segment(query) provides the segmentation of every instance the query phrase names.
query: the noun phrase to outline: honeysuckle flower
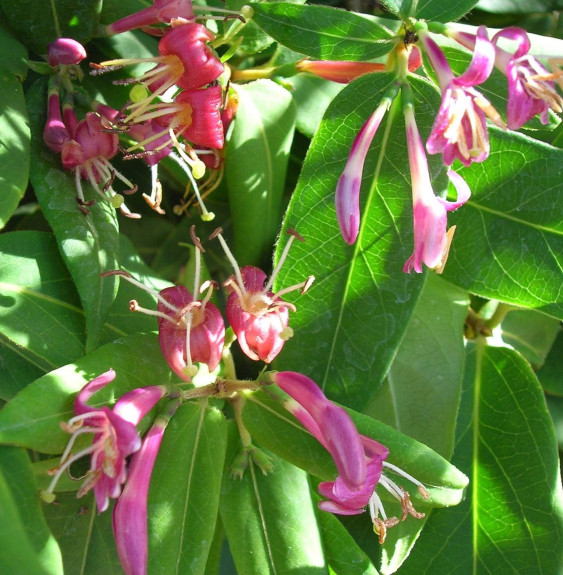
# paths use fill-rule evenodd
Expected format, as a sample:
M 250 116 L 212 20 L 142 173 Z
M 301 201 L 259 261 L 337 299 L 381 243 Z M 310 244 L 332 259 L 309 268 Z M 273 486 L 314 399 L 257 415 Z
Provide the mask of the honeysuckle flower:
M 105 406 L 94 408 L 87 403 L 91 396 L 116 378 L 115 370 L 110 369 L 87 384 L 78 394 L 74 403 L 75 416 L 60 426 L 66 431 L 73 434 L 62 456 L 59 466 L 51 472 L 54 477 L 48 489 L 42 494 L 45 499 L 53 498 L 53 490 L 61 474 L 67 470 L 73 462 L 85 456 L 90 455 L 90 468 L 86 475 L 86 480 L 76 495 L 81 497 L 93 489 L 99 513 L 106 511 L 110 498 L 117 499 L 121 492 L 121 488 L 127 477 L 126 458 L 141 448 L 141 440 L 135 427 L 166 393 L 165 386 L 153 386 L 136 389 L 120 397 L 112 409 Z M 93 434 L 93 443 L 75 454 L 70 453 L 77 438 L 85 434 Z
M 80 63 L 87 55 L 84 46 L 74 39 L 68 38 L 59 38 L 48 45 L 48 63 L 52 66 L 56 66 L 60 64 L 65 65 L 72 65 Z
M 385 71 L 385 64 L 379 63 L 364 62 L 344 61 L 316 60 L 303 59 L 297 62 L 295 66 L 298 72 L 307 72 L 328 80 L 339 83 L 348 83 L 358 77 L 370 73 Z
M 404 109 L 408 152 L 411 177 L 413 204 L 414 236 L 414 252 L 404 265 L 403 272 L 409 272 L 413 269 L 418 273 L 422 273 L 422 263 L 432 269 L 437 269 L 440 273 L 445 263 L 455 227 L 447 231 L 447 212 L 456 209 L 465 203 L 471 197 L 469 188 L 461 176 L 452 170 L 448 170 L 448 175 L 457 190 L 457 201 L 452 202 L 435 195 L 432 186 L 426 157 L 414 115 L 412 104 L 405 104 Z
M 339 474 L 334 481 L 323 482 L 319 483 L 319 494 L 326 498 L 319 503 L 319 508 L 325 511 L 342 515 L 354 515 L 363 513 L 368 507 L 375 531 L 379 536 L 380 543 L 384 542 L 387 529 L 397 524 L 399 520 L 394 517 L 387 517 L 382 502 L 375 490 L 379 484 L 401 503 L 403 521 L 409 514 L 417 518 L 423 518 L 424 514 L 417 512 L 411 503 L 409 493 L 382 472 L 386 468 L 407 479 L 417 486 L 419 492 L 424 499 L 428 499 L 429 494 L 419 481 L 395 466 L 385 461 L 389 454 L 389 449 L 376 441 L 358 433 L 357 428 L 345 410 L 331 402 L 310 378 L 295 372 L 275 372 L 270 374 L 270 379 L 290 397 L 281 399 L 284 406 L 329 452 L 333 458 Z
M 63 116 L 65 125 L 71 137 L 62 144 L 61 151 L 61 157 L 62 165 L 65 170 L 74 172 L 79 206 L 85 213 L 89 212 L 84 206 L 90 205 L 85 200 L 81 184 L 81 179 L 87 180 L 101 197 L 110 202 L 112 206 L 121 210 L 123 214 L 129 217 L 141 217 L 137 214 L 131 213 L 126 206 L 122 195 L 116 193 L 113 189 L 112 184 L 115 177 L 127 185 L 131 193 L 136 191 L 136 187 L 126 178 L 112 166 L 109 160 L 115 156 L 118 150 L 118 138 L 116 134 L 108 132 L 107 127 L 103 125 L 101 116 L 93 112 L 88 112 L 83 120 L 78 121 L 73 109 L 70 105 L 64 104 L 63 109 Z
M 147 520 L 147 510 L 148 494 L 152 472 L 170 415 L 166 417 L 158 417 L 144 438 L 140 450 L 135 453 L 131 459 L 129 477 L 113 511 L 113 532 L 120 561 L 126 575 L 145 575 L 147 571 L 148 551 Z
M 442 93 L 442 103 L 425 147 L 430 154 L 442 153 L 445 165 L 451 165 L 457 157 L 467 167 L 473 162 L 482 162 L 488 157 L 490 149 L 486 121 L 487 117 L 501 128 L 505 128 L 500 116 L 489 101 L 474 87 L 487 79 L 492 71 L 495 60 L 495 48 L 488 39 L 486 31 L 483 27 L 478 30 L 472 61 L 462 76 L 455 77 L 443 52 L 425 30 L 420 31 L 420 37 L 429 60 L 436 73 Z
M 135 29 L 148 27 L 160 23 L 170 23 L 173 18 L 191 21 L 195 18 L 191 0 L 153 0 L 153 5 L 116 21 L 104 28 L 106 35 L 112 35 Z
M 58 80 L 58 76 L 53 76 L 50 80 L 48 93 L 47 114 L 47 120 L 44 128 L 43 137 L 44 142 L 54 153 L 60 153 L 64 143 L 70 140 L 70 134 L 62 119 Z
M 337 184 L 335 195 L 336 214 L 342 236 L 347 243 L 351 245 L 356 241 L 359 230 L 360 218 L 359 197 L 365 160 L 367 153 L 383 118 L 391 103 L 392 99 L 384 97 L 380 104 L 361 129 L 354 141 L 344 170 Z
M 183 286 L 175 286 L 161 290 L 158 304 L 159 342 L 164 358 L 175 373 L 182 379 L 189 381 L 194 374 L 192 369 L 194 361 L 208 365 L 210 371 L 215 370 L 221 359 L 224 344 L 225 332 L 224 321 L 217 307 L 209 301 L 210 294 L 200 302 Z
M 256 361 L 261 360 L 269 364 L 278 355 L 285 343 L 294 333 L 288 325 L 289 319 L 289 310 L 295 311 L 295 306 L 283 300 L 281 296 L 291 291 L 300 289 L 303 294 L 315 279 L 312 275 L 304 282 L 281 290 L 275 293 L 270 290 L 293 241 L 297 237 L 302 240 L 293 230 L 288 230 L 291 236 L 276 268 L 266 283 L 267 275 L 260 269 L 253 266 L 246 266 L 241 269 L 235 268 L 235 274 L 224 283 L 230 293 L 226 306 L 227 319 L 236 335 L 242 351 L 250 358 Z M 231 254 L 231 261 L 235 263 Z M 222 248 L 227 249 L 224 243 Z
M 510 129 L 515 130 L 521 127 L 534 116 L 539 114 L 541 122 L 547 125 L 549 109 L 561 113 L 563 109 L 563 99 L 556 89 L 552 74 L 541 65 L 529 52 L 531 45 L 529 38 L 524 30 L 515 27 L 511 27 L 500 31 L 492 39 L 496 49 L 496 65 L 508 78 L 507 124 Z M 497 43 L 502 38 L 517 41 L 517 50 L 512 54 L 498 47 Z
M 540 119 L 545 125 L 548 121 L 548 112 L 550 108 L 555 112 L 560 113 L 563 108 L 563 99 L 556 89 L 553 75 L 533 56 L 529 54 L 531 43 L 528 35 L 523 29 L 515 27 L 508 27 L 493 35 L 492 42 L 495 48 L 495 66 L 508 77 L 507 127 L 513 130 L 517 130 L 536 115 L 540 115 Z M 476 36 L 468 33 L 447 28 L 447 34 L 468 49 L 473 50 L 476 42 Z M 514 41 L 517 45 L 516 50 L 512 53 L 499 47 L 498 42 L 503 39 Z

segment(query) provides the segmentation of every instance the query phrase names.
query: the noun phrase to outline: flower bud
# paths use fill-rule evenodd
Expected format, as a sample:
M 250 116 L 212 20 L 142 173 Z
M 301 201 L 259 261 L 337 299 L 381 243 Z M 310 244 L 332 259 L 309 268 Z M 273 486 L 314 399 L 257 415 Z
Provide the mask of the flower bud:
M 77 64 L 86 58 L 86 49 L 77 41 L 70 38 L 59 38 L 48 45 L 48 61 L 51 66 L 55 66 L 60 64 L 65 65 L 70 65 Z

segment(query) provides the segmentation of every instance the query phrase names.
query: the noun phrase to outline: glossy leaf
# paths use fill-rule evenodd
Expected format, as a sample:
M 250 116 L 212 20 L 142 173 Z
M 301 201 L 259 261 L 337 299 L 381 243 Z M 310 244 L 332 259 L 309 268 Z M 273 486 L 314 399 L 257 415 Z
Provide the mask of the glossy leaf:
M 273 461 L 274 471 L 265 476 L 251 460 L 242 480 L 225 475 L 221 496 L 220 512 L 238 573 L 249 575 L 266 575 L 296 572 L 306 575 L 321 575 L 327 573 L 320 537 L 306 475 L 303 471 L 274 456 Z M 244 521 L 240 519 L 243 510 Z
M 61 170 L 58 158 L 44 147 L 42 138 L 44 115 L 44 83 L 37 82 L 28 94 L 28 102 L 32 132 L 32 155 L 34 169 L 31 180 L 42 211 L 54 231 L 63 258 L 75 283 L 85 313 L 87 336 L 86 347 L 88 351 L 94 349 L 99 341 L 105 320 L 117 292 L 117 281 L 115 277 L 101 278 L 100 273 L 119 267 L 119 238 L 116 211 L 106 202 L 101 200 L 89 209 L 89 215 L 85 215 L 78 210 L 73 176 Z
M 14 524 L 8 523 L 8 515 L 3 515 L 2 523 L 5 527 L 13 528 L 16 533 L 19 522 L 25 531 L 27 541 L 20 540 L 12 534 L 9 540 L 21 555 L 19 559 L 26 565 L 25 553 L 31 551 L 29 560 L 37 561 L 40 570 L 27 571 L 31 575 L 40 574 L 49 575 L 62 575 L 63 569 L 61 554 L 60 550 L 44 519 L 36 493 L 36 487 L 28 454 L 22 449 L 13 447 L 1 446 L 0 451 L 0 474 L 1 482 L 8 487 L 9 495 L 1 486 L 2 498 L 11 495 L 12 500 L 11 504 L 4 500 L 2 506 L 3 514 L 13 507 L 17 508 L 17 517 L 12 517 Z M 7 550 L 3 549 L 0 555 L 0 569 L 6 573 L 24 573 L 24 565 L 8 567 L 9 557 Z M 9 541 L 3 537 L 0 537 L 3 542 Z M 28 543 L 31 549 L 25 550 Z
M 80 307 L 80 303 L 67 269 L 61 259 L 54 236 L 39 232 L 12 232 L 0 236 L 0 251 L 3 255 L 0 264 L 0 290 L 2 294 L 2 305 L 0 309 L 0 328 L 2 339 L 9 340 L 8 345 L 15 350 L 29 363 L 44 371 L 55 369 L 81 357 L 84 352 L 84 315 Z
M 539 369 L 537 373 L 543 388 L 547 393 L 563 397 L 563 379 L 560 374 L 563 373 L 563 330 L 560 330 L 543 366 Z
M 391 426 L 430 447 L 445 458 L 450 458 L 453 450 L 456 420 L 459 404 L 464 362 L 463 328 L 469 303 L 467 293 L 445 281 L 435 274 L 428 274 L 427 280 L 386 381 L 383 387 L 374 398 L 365 413 Z M 420 412 L 420 405 L 426 405 L 423 418 Z
M 89 575 L 123 575 L 123 570 L 119 562 L 113 538 L 111 509 L 98 515 L 92 492 L 82 499 L 77 499 L 75 493 L 58 493 L 56 504 L 44 505 L 44 510 L 48 524 L 60 545 L 63 557 L 64 574 Z
M 298 305 L 290 324 L 296 333 L 295 338 L 288 341 L 276 365 L 279 369 L 299 371 L 314 379 L 332 399 L 361 410 L 381 386 L 407 326 L 423 284 L 421 276 L 404 274 L 401 269 L 412 251 L 412 202 L 407 159 L 404 122 L 398 101 L 382 122 L 366 161 L 360 196 L 361 223 L 358 238 L 354 246 L 348 246 L 340 235 L 334 208 L 334 192 L 356 134 L 378 104 L 383 94 L 395 80 L 391 74 L 374 74 L 359 78 L 338 94 L 329 107 L 309 150 L 298 184 L 286 214 L 284 226 L 294 228 L 305 238 L 305 242 L 296 242 L 276 282 L 276 289 L 296 284 L 312 274 L 317 280 L 305 295 L 298 297 L 289 294 L 287 299 Z M 434 88 L 418 80 L 419 120 L 423 136 L 429 132 L 432 117 L 427 112 L 438 98 Z M 433 163 L 437 173 L 443 166 Z
M 149 518 L 149 560 L 148 573 L 160 574 L 165 573 L 199 574 L 204 572 L 215 530 L 227 440 L 227 424 L 222 412 L 208 407 L 206 400 L 199 403 L 187 403 L 180 407 L 167 427 L 151 479 L 148 508 Z
M 21 83 L 25 77 L 27 69 L 25 63 L 27 56 L 27 51 L 5 27 L 0 24 L 0 79 L 2 86 L 0 93 L 0 108 L 3 112 L 0 116 L 0 187 L 2 191 L 0 198 L 0 229 L 4 227 L 18 205 L 26 189 L 29 175 L 29 150 L 30 134 L 27 118 L 27 112 L 25 100 Z
M 481 296 L 540 310 L 556 317 L 563 318 L 563 296 L 560 287 L 563 280 L 561 254 L 563 250 L 563 223 L 552 205 L 559 205 L 563 198 L 563 186 L 558 175 L 563 156 L 563 151 L 516 133 L 502 133 L 499 129 L 490 128 L 491 153 L 487 161 L 464 170 L 463 175 L 472 191 L 472 196 L 465 206 L 451 215 L 451 223 L 457 225 L 456 234 L 444 274 L 445 278 Z
M 160 352 L 157 335 L 153 333 L 132 335 L 102 347 L 77 361 L 47 374 L 29 385 L 5 406 L 0 413 L 0 442 L 19 445 L 45 453 L 57 454 L 62 452 L 70 436 L 60 429 L 59 422 L 68 420 L 74 415 L 72 407 L 75 395 L 85 384 L 110 368 L 114 369 L 117 375 L 115 381 L 99 392 L 90 402 L 91 405 L 100 405 L 114 402 L 116 398 L 128 391 L 143 386 L 165 384 L 170 382 L 171 373 Z
M 557 448 L 553 428 L 540 387 L 527 362 L 512 350 L 482 346 L 472 347 L 468 360 L 453 462 L 470 475 L 471 487 L 465 501 L 455 509 L 433 513 L 419 541 L 402 569 L 407 574 L 489 573 L 492 565 L 499 572 L 536 573 L 558 573 L 562 568 L 561 541 L 563 537 L 563 496 L 561 488 Z M 439 535 L 449 533 L 447 539 Z
M 459 19 L 478 3 L 478 0 L 457 0 L 454 2 L 445 3 L 438 0 L 382 0 L 381 4 L 386 7 L 389 11 L 404 19 L 411 17 L 421 18 L 443 22 L 453 21 Z
M 9 340 L 3 338 L 0 342 L 0 400 L 7 401 L 16 395 L 20 390 L 33 381 L 46 373 L 48 369 L 40 367 L 27 358 L 22 356 L 18 347 Z
M 542 367 L 561 329 L 560 321 L 532 310 L 513 310 L 508 313 L 501 325 L 501 336 L 504 342 L 518 351 L 536 370 Z
M 270 252 L 277 233 L 282 214 L 282 197 L 289 154 L 295 126 L 295 104 L 287 91 L 269 80 L 260 80 L 237 89 L 239 101 L 235 125 L 226 150 L 226 171 L 233 222 L 234 243 L 233 250 L 238 260 L 245 265 L 259 265 Z
M 390 451 L 388 461 L 410 473 L 426 486 L 432 495 L 426 503 L 416 494 L 412 496 L 416 503 L 431 506 L 443 506 L 456 505 L 461 499 L 468 480 L 463 474 L 432 450 L 386 425 L 367 416 L 348 410 L 359 432 L 384 444 Z M 244 422 L 249 431 L 258 444 L 264 446 L 281 457 L 323 480 L 333 480 L 336 475 L 335 466 L 328 452 L 287 412 L 276 402 L 261 393 L 251 395 L 243 413 Z
M 278 42 L 294 51 L 322 60 L 369 60 L 388 53 L 392 46 L 392 35 L 387 29 L 368 19 L 354 13 L 318 5 L 302 5 L 281 2 L 254 4 L 253 20 Z
M 58 37 L 71 37 L 83 43 L 87 42 L 94 34 L 102 4 L 102 0 L 90 0 L 86 2 L 77 2 L 73 0 L 57 0 L 57 2 L 45 2 L 41 0 L 0 0 L 0 6 L 7 21 L 17 33 L 20 40 L 31 50 L 40 55 L 46 55 L 48 43 L 53 41 Z
M 326 558 L 332 571 L 338 575 L 377 575 L 378 573 L 375 567 L 335 515 L 318 510 L 317 513 L 317 519 L 320 529 Z

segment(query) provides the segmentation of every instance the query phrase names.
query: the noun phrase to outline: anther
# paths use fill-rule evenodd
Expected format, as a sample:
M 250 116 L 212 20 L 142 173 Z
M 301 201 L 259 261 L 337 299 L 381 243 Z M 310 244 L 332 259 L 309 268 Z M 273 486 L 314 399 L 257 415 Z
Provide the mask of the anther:
M 191 225 L 190 230 L 190 236 L 192 240 L 192 241 L 196 247 L 201 253 L 205 253 L 205 250 L 202 245 L 199 238 L 197 236 L 195 232 L 195 225 Z

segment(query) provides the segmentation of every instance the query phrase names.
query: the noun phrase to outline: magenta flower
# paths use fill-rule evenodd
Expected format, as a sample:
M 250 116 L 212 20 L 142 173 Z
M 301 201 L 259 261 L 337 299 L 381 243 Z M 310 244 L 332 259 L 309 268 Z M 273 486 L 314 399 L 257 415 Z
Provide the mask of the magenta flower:
M 86 476 L 86 480 L 76 496 L 81 497 L 93 489 L 99 513 L 107 509 L 110 498 L 116 499 L 120 496 L 121 488 L 127 477 L 126 458 L 141 448 L 141 442 L 136 426 L 140 421 L 156 404 L 166 392 L 165 386 L 154 386 L 136 389 L 122 396 L 111 410 L 105 406 L 96 409 L 86 404 L 92 395 L 115 379 L 115 370 L 111 369 L 90 382 L 79 392 L 74 404 L 75 416 L 62 426 L 64 430 L 73 434 L 62 456 L 59 466 L 53 471 L 54 477 L 44 496 L 52 495 L 53 490 L 61 474 L 69 468 L 72 463 L 86 455 L 90 456 L 90 468 Z M 91 445 L 74 454 L 70 453 L 77 438 L 85 434 L 93 434 L 93 441 Z
M 465 203 L 471 197 L 469 188 L 461 176 L 452 170 L 448 170 L 448 175 L 457 190 L 458 197 L 456 202 L 450 202 L 435 195 L 432 186 L 426 157 L 416 123 L 412 105 L 405 105 L 405 117 L 409 163 L 411 175 L 413 202 L 414 236 L 414 251 L 403 267 L 403 271 L 408 273 L 413 269 L 418 273 L 422 273 L 422 263 L 432 269 L 437 268 L 440 273 L 446 261 L 450 243 L 453 236 L 454 226 L 447 232 L 447 212 L 456 209 Z
M 391 102 L 389 98 L 384 98 L 375 111 L 360 130 L 354 141 L 344 170 L 338 182 L 335 195 L 336 213 L 343 239 L 351 245 L 355 242 L 359 231 L 360 216 L 359 199 L 363 169 L 367 153 L 384 115 L 388 109 Z
M 275 296 L 269 289 L 263 289 L 267 276 L 261 269 L 251 266 L 245 266 L 240 270 L 242 285 L 233 277 L 226 285 L 231 291 L 226 304 L 226 310 L 227 318 L 236 335 L 242 351 L 250 358 L 256 361 L 260 360 L 269 363 L 277 356 L 283 347 L 288 336 L 289 309 L 292 305 Z
M 210 371 L 214 371 L 221 360 L 225 336 L 225 329 L 223 319 L 217 307 L 205 298 L 201 301 L 195 299 L 184 286 L 175 286 L 161 290 L 158 304 L 159 342 L 164 358 L 175 373 L 183 380 L 190 381 L 193 374 L 193 362 L 200 362 L 208 365 Z
M 531 44 L 528 36 L 524 30 L 514 27 L 509 27 L 497 33 L 492 40 L 496 49 L 496 65 L 508 78 L 507 124 L 510 129 L 517 130 L 538 113 L 543 124 L 547 124 L 549 108 L 559 113 L 563 110 L 563 99 L 556 90 L 552 75 L 532 56 L 528 54 Z M 501 38 L 517 41 L 517 48 L 513 55 L 501 49 L 496 45 Z
M 467 167 L 473 162 L 483 162 L 488 156 L 490 150 L 486 122 L 486 116 L 496 124 L 504 128 L 501 118 L 492 105 L 474 86 L 482 83 L 488 78 L 493 68 L 495 59 L 495 48 L 488 39 L 484 28 L 480 28 L 476 40 L 472 61 L 463 75 L 455 77 L 442 51 L 424 30 L 419 33 L 430 62 L 436 73 L 442 92 L 442 102 L 426 146 L 430 154 L 442 153 L 445 165 L 451 165 L 457 157 Z
M 148 550 L 147 521 L 147 504 L 150 479 L 168 420 L 164 419 L 157 419 L 143 440 L 141 448 L 132 456 L 130 468 L 129 478 L 114 508 L 113 515 L 113 530 L 120 561 L 126 575 L 145 575 L 147 571 Z
M 60 99 L 58 81 L 58 79 L 55 75 L 50 82 L 48 95 L 47 114 L 47 120 L 44 128 L 43 137 L 44 142 L 54 153 L 60 153 L 65 143 L 70 140 L 70 135 L 63 121 L 61 113 Z
M 415 484 L 423 497 L 427 499 L 429 495 L 423 485 L 411 476 L 395 466 L 385 461 L 389 453 L 387 448 L 374 440 L 359 434 L 352 420 L 344 409 L 332 403 L 312 380 L 296 372 L 273 372 L 270 377 L 290 398 L 281 399 L 284 407 L 294 415 L 298 420 L 329 452 L 333 458 L 339 474 L 335 480 L 319 483 L 319 492 L 325 499 L 319 503 L 319 508 L 328 512 L 344 515 L 353 515 L 362 513 L 368 508 L 376 532 L 379 536 L 381 544 L 385 540 L 386 530 L 399 522 L 397 518 L 388 518 L 381 501 L 376 492 L 377 485 L 381 484 L 388 492 L 400 502 L 403 512 L 402 521 L 410 514 L 417 518 L 422 518 L 425 514 L 418 513 L 411 504 L 409 493 L 381 472 L 385 467 Z

